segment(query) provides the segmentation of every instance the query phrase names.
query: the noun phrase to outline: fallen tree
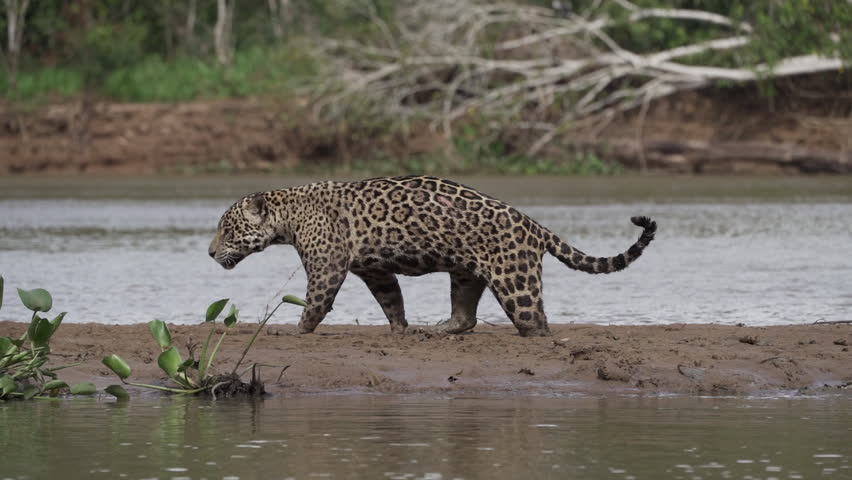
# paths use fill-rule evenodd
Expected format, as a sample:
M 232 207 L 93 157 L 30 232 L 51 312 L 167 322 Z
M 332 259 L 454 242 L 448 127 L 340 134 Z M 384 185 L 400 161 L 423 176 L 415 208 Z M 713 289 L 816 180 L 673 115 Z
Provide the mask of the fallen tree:
M 849 33 L 825 31 L 826 43 L 818 53 L 793 54 L 769 61 L 754 54 L 739 54 L 760 38 L 754 24 L 710 11 L 673 8 L 643 8 L 626 0 L 589 1 L 583 11 L 569 12 L 553 1 L 553 8 L 517 3 L 496 3 L 485 0 L 437 0 L 432 2 L 400 1 L 392 23 L 381 19 L 366 0 L 364 12 L 377 24 L 377 41 L 327 40 L 320 47 L 334 59 L 340 84 L 329 84 L 315 106 L 318 116 L 332 120 L 344 116 L 354 108 L 393 117 L 404 125 L 412 118 L 424 119 L 450 139 L 461 120 L 477 119 L 483 141 L 508 138 L 516 150 L 532 157 L 557 138 L 568 136 L 576 129 L 604 124 L 621 112 L 637 110 L 641 118 L 651 102 L 681 92 L 715 85 L 765 81 L 806 74 L 842 70 L 848 62 L 841 51 Z M 662 49 L 631 49 L 616 41 L 619 32 L 653 21 L 683 22 L 704 27 L 705 35 L 690 43 Z M 791 157 L 790 162 L 805 164 L 821 163 L 821 154 L 814 152 Z M 731 145 L 698 148 L 706 158 L 723 156 Z M 788 147 L 777 153 L 763 147 L 765 157 L 789 158 Z M 852 2 L 841 2 L 831 7 L 852 15 Z M 653 157 L 653 146 L 636 147 L 644 169 L 645 149 Z M 641 127 L 636 140 L 642 144 Z M 697 149 L 684 147 L 694 156 Z

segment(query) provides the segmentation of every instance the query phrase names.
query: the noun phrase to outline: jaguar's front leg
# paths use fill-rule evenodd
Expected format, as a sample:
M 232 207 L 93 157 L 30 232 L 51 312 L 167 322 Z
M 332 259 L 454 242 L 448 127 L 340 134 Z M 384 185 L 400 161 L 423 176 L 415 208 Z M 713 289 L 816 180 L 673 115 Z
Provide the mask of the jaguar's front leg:
M 302 258 L 306 270 L 308 283 L 305 299 L 308 305 L 303 311 L 299 324 L 299 333 L 312 333 L 319 324 L 332 309 L 333 302 L 348 272 L 349 262 L 344 252 L 330 251 L 323 251 L 307 255 L 303 253 Z

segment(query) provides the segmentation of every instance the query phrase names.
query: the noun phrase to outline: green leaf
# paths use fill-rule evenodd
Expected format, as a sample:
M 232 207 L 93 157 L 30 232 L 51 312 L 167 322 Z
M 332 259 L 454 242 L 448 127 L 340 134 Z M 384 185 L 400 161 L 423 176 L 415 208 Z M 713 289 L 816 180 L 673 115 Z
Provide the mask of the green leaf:
M 7 365 L 13 365 L 20 362 L 29 362 L 34 358 L 34 354 L 29 350 L 24 351 L 20 351 L 16 353 L 9 357 Z
M 34 347 L 39 348 L 46 347 L 50 339 L 62 322 L 67 312 L 62 312 L 53 319 L 48 321 L 46 318 L 34 317 L 28 329 L 27 335 Z
M 7 352 L 11 353 L 13 352 L 9 352 L 14 346 L 13 340 L 9 337 L 0 337 L 0 357 L 4 356 Z
M 50 321 L 44 317 L 35 316 L 31 322 L 27 332 L 27 336 L 34 347 L 39 348 L 45 347 L 48 343 L 50 338 L 53 334 L 54 328 Z
M 238 315 L 239 311 L 233 303 L 231 306 L 229 313 L 224 320 L 225 326 L 229 328 L 233 326 L 237 323 L 238 319 Z
M 161 320 L 154 320 L 148 323 L 149 328 L 153 337 L 162 350 L 168 349 L 172 344 L 172 340 L 166 323 Z
M 196 367 L 197 363 L 194 359 L 190 358 L 180 364 L 177 370 L 179 372 L 185 372 L 187 369 Z
M 76 395 L 92 395 L 96 393 L 96 388 L 94 384 L 90 382 L 84 382 L 72 385 L 70 389 L 70 393 Z
M 23 399 L 28 400 L 42 392 L 36 385 L 26 385 L 23 390 Z
M 206 312 L 205 322 L 210 322 L 215 320 L 222 311 L 229 300 L 230 299 L 222 299 L 217 301 L 210 304 Z
M 67 312 L 61 312 L 60 314 L 53 318 L 50 322 L 53 328 L 53 329 L 54 334 L 56 330 L 62 322 L 64 318 L 67 314 Z
M 10 394 L 8 393 L 16 392 L 18 387 L 16 383 L 10 375 L 4 375 L 0 377 L 0 396 L 4 396 Z
M 103 358 L 102 363 L 106 366 L 118 376 L 123 380 L 129 377 L 132 371 L 130 366 L 120 357 L 117 355 L 113 354 Z
M 48 291 L 43 289 L 24 290 L 20 289 L 17 289 L 20 299 L 27 308 L 34 312 L 48 312 L 52 307 L 52 298 Z
M 282 302 L 287 303 L 293 304 L 304 307 L 307 307 L 308 305 L 305 300 L 302 299 L 293 295 L 286 295 L 282 298 Z
M 116 397 L 118 399 L 129 399 L 129 393 L 120 385 L 111 385 L 105 388 L 105 392 Z
M 45 383 L 43 387 L 43 391 L 47 391 L 52 390 L 63 388 L 68 388 L 67 383 L 61 380 L 52 380 L 46 383 Z
M 30 362 L 27 366 L 28 369 L 39 369 L 46 363 L 48 359 L 47 355 L 38 355 L 34 360 Z
M 174 347 L 170 347 L 159 355 L 158 360 L 158 364 L 160 367 L 169 377 L 174 379 L 178 371 L 179 366 L 183 363 L 180 354 Z

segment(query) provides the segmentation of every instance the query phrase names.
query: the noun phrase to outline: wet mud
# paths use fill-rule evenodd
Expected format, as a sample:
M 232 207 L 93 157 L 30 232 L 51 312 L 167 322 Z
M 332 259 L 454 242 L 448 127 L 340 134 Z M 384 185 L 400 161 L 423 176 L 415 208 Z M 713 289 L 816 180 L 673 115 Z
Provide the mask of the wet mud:
M 271 325 L 259 336 L 246 361 L 270 366 L 259 369 L 268 392 L 283 395 L 350 392 L 379 393 L 567 395 L 574 394 L 623 393 L 715 395 L 852 393 L 852 353 L 847 345 L 852 341 L 852 324 L 843 324 L 748 327 L 699 324 L 678 324 L 651 326 L 608 326 L 573 324 L 552 324 L 553 337 L 521 338 L 511 326 L 496 326 L 480 323 L 470 334 L 444 335 L 420 329 L 418 334 L 393 335 L 387 326 L 320 326 L 315 334 L 299 335 L 294 325 Z M 132 380 L 146 382 L 166 381 L 156 363 L 158 351 L 144 324 L 125 326 L 93 324 L 65 324 L 54 338 L 53 359 L 54 363 L 83 362 L 62 376 L 71 380 L 86 378 L 101 386 L 117 382 L 100 360 L 112 352 L 124 357 L 133 368 Z M 245 324 L 227 335 L 216 362 L 224 373 L 233 365 L 254 328 Z M 201 326 L 171 326 L 175 344 L 185 351 L 185 344 L 202 342 L 208 329 Z M 0 322 L 0 335 L 20 335 L 26 327 L 23 323 Z M 279 380 L 282 367 L 288 367 Z

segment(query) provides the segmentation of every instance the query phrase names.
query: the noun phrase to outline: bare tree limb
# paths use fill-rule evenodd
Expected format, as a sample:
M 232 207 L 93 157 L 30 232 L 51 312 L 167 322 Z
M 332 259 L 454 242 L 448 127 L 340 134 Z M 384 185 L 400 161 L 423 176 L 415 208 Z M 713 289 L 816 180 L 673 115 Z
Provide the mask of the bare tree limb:
M 279 41 L 283 40 L 284 34 L 284 27 L 290 12 L 290 0 L 268 0 L 268 6 L 270 14 L 270 21 L 274 37 Z
M 611 120 L 615 113 L 636 108 L 646 112 L 650 103 L 660 98 L 724 81 L 742 82 L 842 69 L 846 64 L 841 58 L 804 55 L 782 59 L 773 65 L 755 64 L 736 68 L 693 63 L 706 52 L 734 50 L 752 42 L 752 26 L 712 12 L 689 9 L 642 8 L 626 0 L 608 0 L 629 12 L 626 19 L 616 21 L 608 15 L 604 0 L 597 1 L 585 12 L 564 15 L 548 8 L 483 0 L 399 0 L 393 31 L 370 7 L 372 0 L 360 0 L 385 39 L 377 45 L 342 40 L 326 41 L 322 48 L 335 59 L 343 82 L 334 94 L 320 102 L 320 111 L 340 111 L 337 107 L 351 101 L 371 104 L 377 111 L 407 119 L 416 116 L 429 119 L 447 136 L 451 136 L 454 122 L 471 113 L 493 119 L 491 128 L 523 131 L 528 141 L 523 149 L 534 156 L 552 140 L 588 118 L 594 124 Z M 732 31 L 726 36 L 659 51 L 637 52 L 619 45 L 607 31 L 615 26 L 662 18 L 677 21 L 696 21 L 727 27 Z M 636 132 L 641 144 L 642 131 Z
M 752 27 L 748 24 L 744 22 L 736 24 L 729 18 L 715 13 L 697 10 L 681 9 L 666 9 L 653 8 L 649 9 L 634 10 L 630 17 L 630 21 L 636 21 L 648 18 L 664 18 L 684 20 L 692 20 L 710 23 L 736 28 L 748 33 L 752 32 Z
M 25 17 L 29 6 L 30 0 L 4 0 L 7 16 L 7 74 L 10 87 L 14 90 L 17 84 L 18 68 L 25 24 Z
M 217 60 L 222 65 L 229 65 L 233 59 L 233 19 L 237 0 L 217 0 L 217 14 L 216 23 L 214 29 L 214 44 Z

